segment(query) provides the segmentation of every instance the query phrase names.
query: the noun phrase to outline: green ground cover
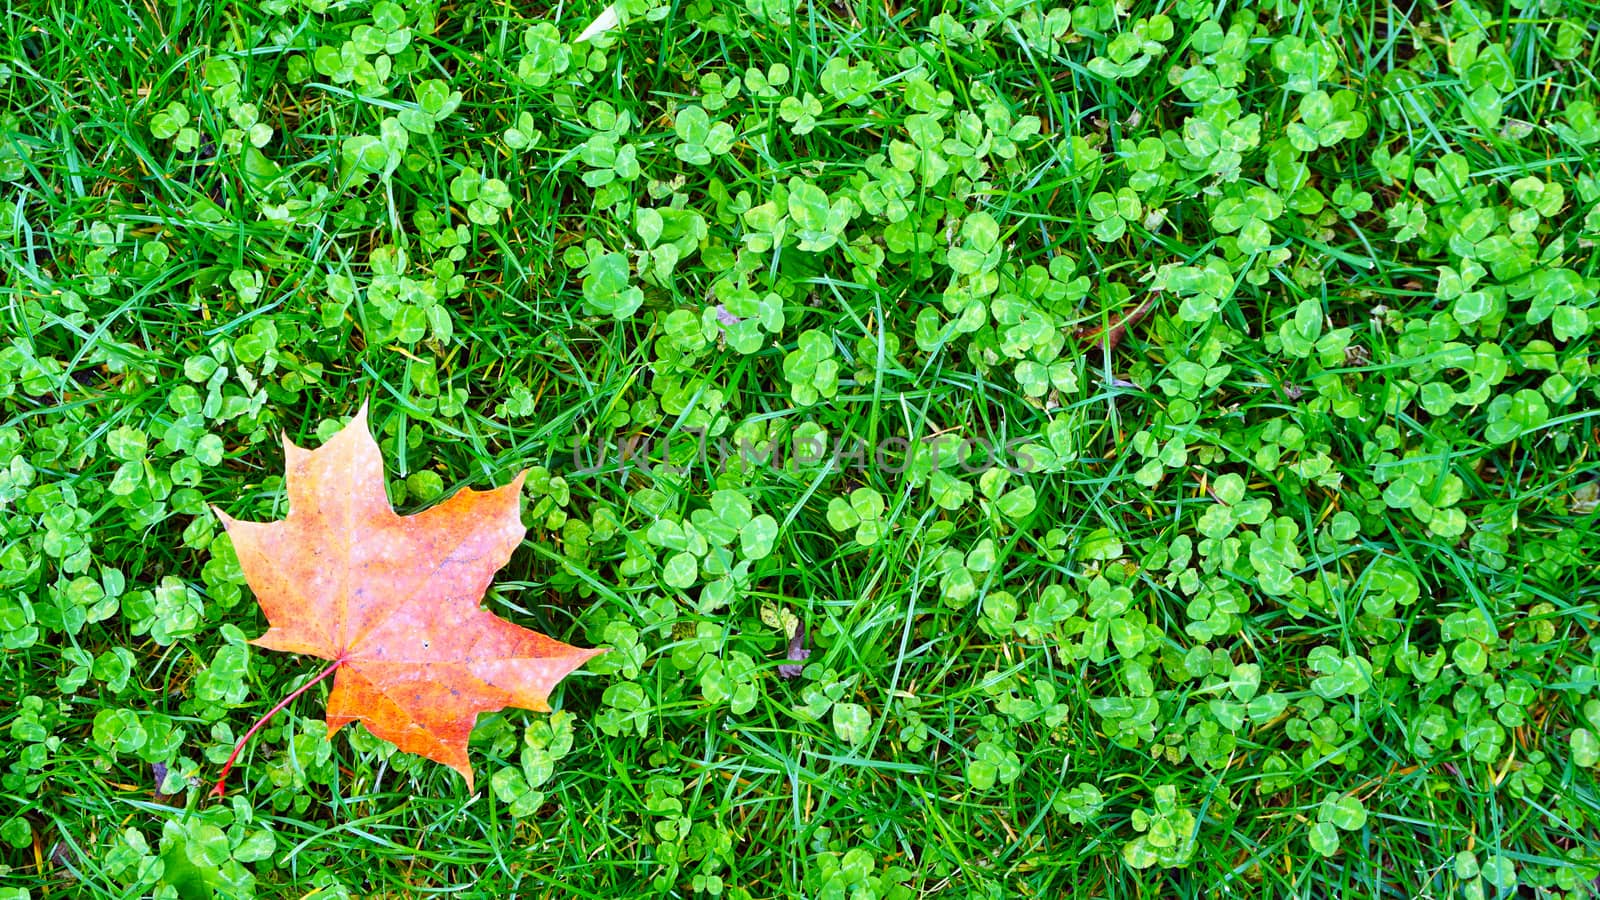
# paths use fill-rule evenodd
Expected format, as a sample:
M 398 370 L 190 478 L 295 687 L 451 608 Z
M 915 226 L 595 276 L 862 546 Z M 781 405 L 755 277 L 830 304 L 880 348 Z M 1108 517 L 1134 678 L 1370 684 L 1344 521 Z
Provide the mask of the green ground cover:
M 1590 896 L 1600 871 L 1600 576 L 1600 357 L 1600 140 L 1593 5 L 1577 1 L 1260 4 L 690 0 L 601 3 L 29 0 L 0 23 L 0 897 L 378 896 L 695 897 Z M 322 664 L 247 646 L 264 624 L 210 504 L 254 521 L 284 514 L 282 436 L 316 447 L 366 400 L 401 511 L 535 467 L 524 491 L 529 536 L 486 601 L 497 614 L 579 645 L 612 648 L 562 684 L 550 716 L 513 709 L 480 719 L 471 751 L 480 786 L 352 728 L 327 739 L 319 684 L 257 735 L 220 803 L 203 796 L 240 733 Z M 779 670 L 791 645 L 811 650 L 798 677 Z

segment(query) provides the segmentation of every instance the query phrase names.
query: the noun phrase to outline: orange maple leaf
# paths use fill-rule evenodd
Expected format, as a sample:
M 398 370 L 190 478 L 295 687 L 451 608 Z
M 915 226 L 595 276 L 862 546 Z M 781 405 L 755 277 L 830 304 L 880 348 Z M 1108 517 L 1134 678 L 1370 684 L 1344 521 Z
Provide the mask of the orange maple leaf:
M 245 735 L 240 747 L 270 716 L 315 682 L 336 673 L 325 714 L 330 734 L 359 719 L 372 734 L 459 771 L 472 789 L 475 780 L 467 755 L 468 738 L 478 715 L 511 706 L 548 712 L 548 694 L 559 681 L 602 649 L 579 649 L 500 618 L 479 605 L 493 574 L 507 562 L 525 534 L 519 511 L 524 472 L 507 485 L 488 491 L 462 490 L 440 504 L 412 516 L 397 516 L 387 500 L 380 449 L 369 433 L 365 403 L 355 417 L 317 450 L 307 451 L 285 439 L 288 516 L 271 524 L 239 521 L 214 508 L 231 538 L 244 574 L 268 620 L 269 630 L 251 643 L 269 649 L 315 656 L 334 661 L 319 677 L 290 695 Z M 220 797 L 231 757 L 214 792 Z

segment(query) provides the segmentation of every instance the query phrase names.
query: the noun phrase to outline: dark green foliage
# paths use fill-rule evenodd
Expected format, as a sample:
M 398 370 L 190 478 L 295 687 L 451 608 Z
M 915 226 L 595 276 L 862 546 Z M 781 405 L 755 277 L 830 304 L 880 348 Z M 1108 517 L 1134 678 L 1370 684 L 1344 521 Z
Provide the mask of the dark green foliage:
M 499 895 L 886 898 L 1040 896 L 1588 896 L 1600 869 L 1597 484 L 1600 179 L 1591 10 L 1579 4 L 1207 5 L 622 0 L 618 6 L 277 0 L 237 5 L 92 1 L 28 6 L 0 23 L 0 695 L 0 897 L 395 896 L 461 887 Z M 480 720 L 473 752 L 490 774 L 474 799 L 454 774 L 354 730 L 330 743 L 310 701 L 262 730 L 225 805 L 199 797 L 242 729 L 318 668 L 247 648 L 263 626 L 208 502 L 258 521 L 283 512 L 281 433 L 313 446 L 369 396 L 396 504 L 407 511 L 528 467 L 529 541 L 489 596 L 496 613 L 607 654 L 564 685 L 553 716 L 511 711 Z M 777 671 L 802 623 L 811 655 L 792 681 Z

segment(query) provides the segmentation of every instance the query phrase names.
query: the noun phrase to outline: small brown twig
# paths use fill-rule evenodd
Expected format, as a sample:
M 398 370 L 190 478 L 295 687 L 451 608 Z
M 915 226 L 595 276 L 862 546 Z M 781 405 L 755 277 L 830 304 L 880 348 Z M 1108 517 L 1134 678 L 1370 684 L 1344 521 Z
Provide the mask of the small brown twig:
M 1121 341 L 1129 328 L 1144 318 L 1153 310 L 1156 300 L 1156 296 L 1151 296 L 1133 310 L 1122 315 L 1113 325 L 1078 329 L 1074 334 L 1081 342 L 1101 336 L 1101 346 L 1103 353 L 1109 355 Z

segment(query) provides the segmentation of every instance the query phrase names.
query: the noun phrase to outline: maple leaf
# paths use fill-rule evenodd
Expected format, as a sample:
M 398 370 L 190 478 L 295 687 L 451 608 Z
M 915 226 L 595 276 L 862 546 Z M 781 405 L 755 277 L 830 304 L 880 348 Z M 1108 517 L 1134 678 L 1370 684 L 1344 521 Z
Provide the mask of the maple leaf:
M 231 538 L 245 576 L 269 622 L 269 631 L 250 643 L 269 649 L 321 657 L 334 663 L 263 717 L 240 742 L 240 748 L 267 719 L 315 682 L 336 674 L 325 712 L 330 736 L 349 722 L 360 720 L 372 734 L 459 771 L 471 790 L 475 780 L 467 755 L 468 738 L 478 715 L 511 706 L 548 712 L 548 694 L 559 681 L 602 649 L 579 649 L 500 618 L 478 605 L 495 571 L 503 566 L 526 534 L 518 509 L 525 471 L 505 486 L 487 491 L 465 490 L 411 517 L 396 515 L 387 500 L 380 449 L 369 433 L 365 403 L 354 418 L 314 452 L 297 447 L 284 436 L 288 517 L 274 523 L 241 522 L 214 508 Z M 221 795 L 231 756 L 213 793 Z

